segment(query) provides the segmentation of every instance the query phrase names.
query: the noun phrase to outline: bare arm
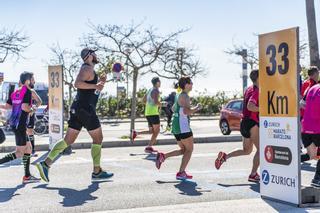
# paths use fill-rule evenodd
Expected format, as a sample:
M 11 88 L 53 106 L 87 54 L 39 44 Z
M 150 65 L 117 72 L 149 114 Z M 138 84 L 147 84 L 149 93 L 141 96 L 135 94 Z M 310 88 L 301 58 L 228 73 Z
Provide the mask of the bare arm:
M 184 114 L 189 115 L 190 115 L 196 112 L 200 109 L 197 105 L 197 107 L 191 107 L 190 104 L 190 100 L 188 96 L 184 95 L 180 95 L 179 98 L 179 105 L 184 108 L 183 109 Z
M 31 108 L 33 107 L 26 103 L 23 103 L 21 107 L 23 111 L 24 111 L 28 113 L 30 113 L 34 111 L 34 108 Z
M 86 81 L 90 80 L 90 75 L 92 72 L 92 67 L 87 66 L 83 66 L 80 71 L 76 79 L 74 86 L 78 89 L 100 89 L 97 85 L 93 84 L 89 84 L 84 81 Z
M 7 104 L 0 105 L 0 109 L 4 109 L 7 110 L 12 108 L 12 106 L 10 104 L 6 103 Z
M 32 90 L 32 99 L 36 101 L 36 107 L 39 107 L 42 103 L 42 101 L 40 97 L 35 90 Z
M 147 94 L 145 94 L 143 98 L 143 103 L 146 103 L 147 101 Z
M 160 96 L 159 91 L 157 91 L 155 90 L 152 95 L 155 105 L 157 105 L 159 107 L 163 106 L 162 105 L 160 101 L 159 100 L 159 94 Z
M 259 112 L 259 107 L 257 107 L 255 103 L 249 101 L 247 105 L 247 109 L 250 111 L 255 112 Z

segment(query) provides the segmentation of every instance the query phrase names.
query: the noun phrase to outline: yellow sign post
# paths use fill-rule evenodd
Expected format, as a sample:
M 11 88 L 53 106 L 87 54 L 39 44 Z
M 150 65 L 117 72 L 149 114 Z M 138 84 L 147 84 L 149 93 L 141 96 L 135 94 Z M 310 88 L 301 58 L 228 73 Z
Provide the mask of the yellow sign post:
M 259 97 L 260 121 L 260 161 L 261 177 L 260 192 L 263 197 L 275 199 L 299 205 L 301 198 L 300 155 L 300 151 L 299 135 L 300 131 L 299 124 L 299 107 L 298 102 L 299 98 L 298 57 L 299 43 L 298 28 L 293 28 L 285 30 L 259 35 L 259 85 L 260 93 Z
M 49 96 L 48 100 L 49 110 L 49 148 L 51 149 L 56 142 L 62 138 L 64 133 L 63 109 L 63 70 L 62 65 L 58 65 L 56 66 L 50 66 L 48 67 L 49 83 L 48 88 L 49 86 Z

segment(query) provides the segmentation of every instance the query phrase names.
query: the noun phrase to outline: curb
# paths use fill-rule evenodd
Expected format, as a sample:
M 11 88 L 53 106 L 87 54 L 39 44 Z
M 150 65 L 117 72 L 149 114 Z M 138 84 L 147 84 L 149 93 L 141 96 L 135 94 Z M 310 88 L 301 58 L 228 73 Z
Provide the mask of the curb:
M 123 120 L 119 119 L 119 120 L 114 119 L 110 120 L 106 119 L 102 119 L 99 121 L 103 124 L 121 123 L 130 123 L 130 120 Z M 194 117 L 196 118 L 191 118 L 191 121 L 195 121 L 208 120 L 218 120 L 221 118 L 219 117 L 199 117 L 201 118 Z M 135 120 L 135 124 L 136 123 L 146 122 L 146 120 L 142 118 L 137 119 L 139 120 Z M 160 121 L 164 122 L 164 119 L 160 119 Z
M 218 136 L 204 137 L 200 137 L 194 138 L 194 140 L 195 144 L 208 143 L 234 142 L 242 141 L 242 137 L 239 135 L 233 135 L 231 136 Z M 133 143 L 132 143 L 128 140 L 108 141 L 104 141 L 102 144 L 102 148 L 111 148 L 122 147 L 141 146 L 145 146 L 148 144 L 149 140 L 138 140 Z M 91 143 L 85 142 L 77 142 L 72 145 L 73 150 L 74 149 L 90 149 L 91 147 Z M 174 138 L 171 138 L 167 139 L 161 139 L 157 141 L 158 146 L 159 145 L 171 145 L 176 144 L 176 140 Z M 49 145 L 47 144 L 41 144 L 35 146 L 36 151 L 48 151 L 49 149 Z M 14 146 L 2 146 L 4 147 L 0 147 L 0 152 L 12 152 L 17 148 Z

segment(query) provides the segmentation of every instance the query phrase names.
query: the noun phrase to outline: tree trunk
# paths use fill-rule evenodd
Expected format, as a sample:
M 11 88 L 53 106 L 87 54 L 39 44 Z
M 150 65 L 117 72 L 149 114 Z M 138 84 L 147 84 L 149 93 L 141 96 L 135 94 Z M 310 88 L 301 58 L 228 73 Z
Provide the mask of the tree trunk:
M 308 29 L 309 45 L 310 61 L 310 65 L 313 66 L 313 65 L 316 66 L 320 67 L 319 51 L 318 44 L 317 33 L 316 24 L 315 9 L 314 4 L 314 0 L 306 0 L 306 12 Z
M 138 70 L 135 68 L 133 72 L 133 88 L 132 93 L 131 110 L 131 119 L 130 128 L 130 132 L 131 134 L 131 130 L 135 129 L 135 125 L 136 111 L 136 100 L 137 84 L 138 74 Z
M 68 93 L 69 97 L 68 103 L 69 109 L 70 109 L 72 101 L 72 88 L 69 84 L 68 89 L 69 89 Z

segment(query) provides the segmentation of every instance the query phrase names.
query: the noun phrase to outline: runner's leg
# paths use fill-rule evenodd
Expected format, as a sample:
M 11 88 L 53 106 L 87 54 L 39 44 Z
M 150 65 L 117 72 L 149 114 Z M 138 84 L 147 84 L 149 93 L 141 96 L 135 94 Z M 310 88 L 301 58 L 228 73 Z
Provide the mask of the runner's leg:
M 190 137 L 186 139 L 181 139 L 181 142 L 184 147 L 184 151 L 180 167 L 179 172 L 184 172 L 191 158 L 193 150 L 193 136 Z
M 49 167 L 51 166 L 55 158 L 61 153 L 62 153 L 65 148 L 74 143 L 78 136 L 80 132 L 79 130 L 73 129 L 69 127 L 67 130 L 65 137 L 61 140 L 57 142 L 50 152 L 48 156 L 45 161 L 45 164 Z
M 93 161 L 93 169 L 94 173 L 99 173 L 101 169 L 100 161 L 101 159 L 101 145 L 103 140 L 103 136 L 101 127 L 97 128 L 97 129 L 89 131 L 88 132 L 93 141 L 93 143 L 91 147 L 91 154 Z
M 252 175 L 256 174 L 259 166 L 259 135 L 259 128 L 256 124 L 256 126 L 252 127 L 250 131 L 251 135 L 251 139 L 256 149 L 256 152 L 253 159 L 253 164 L 251 174 Z

